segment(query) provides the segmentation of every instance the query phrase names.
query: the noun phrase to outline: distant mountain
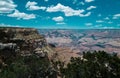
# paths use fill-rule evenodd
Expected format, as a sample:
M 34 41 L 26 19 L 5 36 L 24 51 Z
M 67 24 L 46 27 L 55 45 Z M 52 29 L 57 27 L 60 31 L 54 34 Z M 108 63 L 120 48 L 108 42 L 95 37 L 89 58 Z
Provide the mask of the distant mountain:
M 56 45 L 56 47 L 65 47 L 70 48 L 71 51 L 74 51 L 80 53 L 84 51 L 93 50 L 103 50 L 111 53 L 112 52 L 116 52 L 120 54 L 120 30 L 118 29 L 96 29 L 96 30 L 94 29 L 90 30 L 86 29 L 70 30 L 55 30 L 49 29 L 51 30 L 39 30 L 40 33 L 45 36 L 45 37 L 49 43 L 52 43 Z

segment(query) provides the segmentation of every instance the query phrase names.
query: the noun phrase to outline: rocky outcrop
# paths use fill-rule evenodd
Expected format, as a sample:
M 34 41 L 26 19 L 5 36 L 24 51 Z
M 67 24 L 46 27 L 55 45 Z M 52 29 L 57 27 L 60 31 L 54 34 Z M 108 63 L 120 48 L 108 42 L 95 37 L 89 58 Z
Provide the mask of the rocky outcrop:
M 17 47 L 18 46 L 14 43 L 9 43 L 3 44 L 5 43 L 0 43 L 0 50 L 7 49 L 11 49 L 15 50 Z
M 51 55 L 55 53 L 54 52 L 51 47 L 50 48 L 46 41 L 44 37 L 38 33 L 39 32 L 35 29 L 27 28 L 28 29 L 24 28 L 0 28 L 0 35 L 1 33 L 0 42 L 0 51 L 8 49 L 9 50 L 14 50 L 16 51 L 14 52 L 19 51 L 19 53 L 23 56 L 30 56 L 32 54 L 38 55 L 37 56 L 42 58 L 47 56 L 49 57 L 53 56 Z M 14 53 L 13 51 L 12 53 Z
M 23 77 L 24 78 L 57 78 L 57 71 L 51 61 L 55 52 L 52 47 L 54 47 L 54 45 L 49 45 L 46 41 L 46 40 L 43 36 L 38 33 L 36 29 L 16 28 L 0 28 L 0 78 L 9 77 L 19 78 Z M 5 71 L 5 75 L 4 73 Z M 12 72 L 12 76 L 11 74 Z

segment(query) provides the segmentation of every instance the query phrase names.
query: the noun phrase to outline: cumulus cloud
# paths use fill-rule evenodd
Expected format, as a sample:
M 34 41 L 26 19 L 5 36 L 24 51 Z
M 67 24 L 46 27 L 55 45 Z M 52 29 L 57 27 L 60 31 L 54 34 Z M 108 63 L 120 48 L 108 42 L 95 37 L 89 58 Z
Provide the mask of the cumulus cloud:
M 57 22 L 65 21 L 63 20 L 65 19 L 61 16 L 57 16 L 59 17 L 54 17 L 51 19 Z
M 49 12 L 62 12 L 66 15 L 64 16 L 77 16 L 84 17 L 92 15 L 91 14 L 91 12 L 86 13 L 88 14 L 84 14 L 82 13 L 86 11 L 82 9 L 83 10 L 78 9 L 80 10 L 75 10 L 68 6 L 65 6 L 59 3 L 55 6 L 52 6 L 48 7 L 46 11 Z
M 12 14 L 8 14 L 7 16 L 10 17 L 16 17 L 18 19 L 22 19 L 27 20 L 36 18 L 37 17 L 33 14 L 27 14 L 23 12 L 19 12 L 18 10 L 14 10 L 16 11 Z
M 115 14 L 114 16 L 113 14 L 113 19 L 119 19 L 120 18 L 120 14 Z
M 101 23 L 105 21 L 100 20 L 96 20 L 97 23 Z
M 41 10 L 39 9 L 44 10 L 46 9 L 46 7 L 42 6 L 41 7 L 39 6 L 37 6 L 37 2 L 32 2 L 28 1 L 26 5 L 27 10 Z
M 85 2 L 90 3 L 88 2 L 93 2 L 95 0 L 85 0 Z
M 0 0 L 0 13 L 10 13 L 15 10 L 15 8 L 18 6 L 14 4 L 13 0 Z
M 67 23 L 64 22 L 64 18 L 61 16 L 57 16 L 59 17 L 53 17 L 52 20 L 56 21 L 57 26 L 58 25 L 62 25 Z
M 87 8 L 87 10 L 91 10 L 96 8 L 96 6 L 91 6 Z

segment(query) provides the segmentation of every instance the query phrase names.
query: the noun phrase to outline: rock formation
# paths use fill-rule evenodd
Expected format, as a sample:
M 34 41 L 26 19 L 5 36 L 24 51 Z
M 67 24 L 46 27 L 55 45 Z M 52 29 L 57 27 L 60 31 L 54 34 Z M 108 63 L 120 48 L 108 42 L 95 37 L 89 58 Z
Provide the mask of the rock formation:
M 48 58 L 50 60 L 52 56 L 52 54 L 53 56 L 55 52 L 53 50 L 46 41 L 44 37 L 38 33 L 36 29 L 17 28 L 0 28 L 0 59 L 1 61 L 3 65 L 5 63 L 3 62 L 2 61 L 6 60 L 4 59 L 14 58 L 12 57 L 17 57 L 17 54 L 20 54 L 22 56 L 30 56 L 34 54 L 35 55 L 39 58 Z

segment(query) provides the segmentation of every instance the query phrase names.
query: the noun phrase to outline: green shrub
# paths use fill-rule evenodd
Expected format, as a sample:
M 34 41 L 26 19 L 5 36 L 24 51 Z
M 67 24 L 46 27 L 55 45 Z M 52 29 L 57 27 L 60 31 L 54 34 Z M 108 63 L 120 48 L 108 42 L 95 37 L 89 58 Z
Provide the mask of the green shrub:
M 70 63 L 67 64 L 67 67 L 62 69 L 61 72 L 64 78 L 120 78 L 120 58 L 117 57 L 117 54 L 107 54 L 107 53 L 103 51 L 97 51 L 99 52 L 94 51 L 96 52 L 85 52 L 84 51 L 82 60 L 80 57 L 75 58 L 77 57 L 72 58 L 74 57 L 71 58 Z

